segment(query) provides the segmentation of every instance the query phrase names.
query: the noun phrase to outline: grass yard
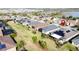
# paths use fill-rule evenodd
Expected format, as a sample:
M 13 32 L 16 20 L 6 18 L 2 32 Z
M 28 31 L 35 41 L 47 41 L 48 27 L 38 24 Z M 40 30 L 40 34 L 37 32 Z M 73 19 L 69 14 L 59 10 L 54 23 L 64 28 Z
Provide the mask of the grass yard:
M 50 38 L 41 38 L 41 34 L 42 33 L 38 32 L 35 34 L 32 33 L 32 31 L 31 27 L 29 31 L 27 28 L 27 27 L 20 24 L 17 24 L 12 21 L 9 21 L 7 24 L 11 26 L 17 33 L 17 37 L 15 37 L 16 41 L 19 42 L 20 40 L 24 40 L 26 44 L 25 46 L 27 50 L 34 51 L 36 51 L 45 50 L 43 49 L 37 44 L 33 43 L 32 38 L 32 36 L 37 36 L 37 39 L 40 40 L 45 40 L 47 44 L 48 49 L 46 49 L 51 51 L 52 50 L 57 50 L 56 45 L 54 41 L 49 39 Z
M 69 43 L 67 43 L 63 45 L 60 49 L 62 52 L 62 50 L 65 51 L 77 51 L 76 47 Z

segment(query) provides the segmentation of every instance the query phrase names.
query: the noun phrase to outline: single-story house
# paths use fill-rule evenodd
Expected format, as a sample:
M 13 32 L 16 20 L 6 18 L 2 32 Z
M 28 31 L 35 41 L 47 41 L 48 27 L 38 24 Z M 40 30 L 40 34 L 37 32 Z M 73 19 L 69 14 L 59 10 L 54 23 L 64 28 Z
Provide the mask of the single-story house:
M 28 24 L 32 21 L 29 19 L 23 19 L 22 18 L 21 23 L 26 26 L 26 25 L 30 25 Z
M 12 38 L 11 37 L 3 36 L 5 37 L 0 37 L 0 51 L 5 51 L 6 49 L 6 51 L 10 49 L 15 48 L 14 50 L 16 50 L 16 44 Z
M 75 47 L 79 47 L 79 35 L 75 37 L 72 39 L 72 45 L 77 46 Z
M 75 30 L 77 29 L 71 28 L 60 28 L 60 29 L 53 32 L 50 32 L 51 36 L 55 38 L 61 43 L 63 44 L 63 43 L 68 41 L 74 37 L 78 35 L 79 35 L 79 31 Z
M 51 24 L 43 28 L 42 29 L 42 33 L 46 34 L 50 34 L 49 33 L 59 29 L 59 26 L 58 26 L 54 24 Z
M 66 22 L 68 26 L 75 26 L 76 24 L 76 20 L 67 20 L 67 22 Z
M 49 24 L 47 24 L 42 21 L 32 20 L 28 19 L 24 19 L 24 22 L 21 23 L 26 26 L 28 25 L 34 29 L 37 30 L 40 28 L 42 28 L 48 25 Z M 23 20 L 22 19 L 22 21 L 23 21 Z
M 32 28 L 36 30 L 40 30 L 38 29 L 43 28 L 49 25 L 45 23 L 37 23 L 39 24 L 32 25 Z
M 76 20 L 76 25 L 79 26 L 79 19 Z
M 60 19 L 55 17 L 54 19 L 53 17 L 53 22 L 57 24 L 59 24 Z

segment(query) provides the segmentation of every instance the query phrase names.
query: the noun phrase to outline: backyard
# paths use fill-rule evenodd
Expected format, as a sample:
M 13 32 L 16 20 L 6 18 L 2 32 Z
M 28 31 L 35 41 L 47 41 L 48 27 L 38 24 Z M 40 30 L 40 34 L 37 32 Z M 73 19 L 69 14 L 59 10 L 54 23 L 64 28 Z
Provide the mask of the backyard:
M 17 43 L 21 40 L 23 40 L 26 44 L 25 43 L 25 48 L 28 50 L 33 50 L 37 51 L 41 50 L 45 50 L 46 49 L 41 48 L 39 44 L 35 43 L 33 43 L 32 38 L 32 36 L 37 36 L 37 42 L 38 40 L 42 40 L 46 41 L 47 45 L 47 49 L 46 50 L 51 50 L 49 51 L 53 50 L 57 50 L 56 45 L 54 41 L 49 39 L 50 38 L 41 38 L 41 33 L 40 32 L 36 32 L 36 34 L 32 33 L 32 29 L 30 28 L 28 31 L 27 27 L 20 24 L 17 24 L 12 21 L 9 21 L 8 23 L 17 33 L 17 37 L 15 37 L 15 39 L 17 42 Z

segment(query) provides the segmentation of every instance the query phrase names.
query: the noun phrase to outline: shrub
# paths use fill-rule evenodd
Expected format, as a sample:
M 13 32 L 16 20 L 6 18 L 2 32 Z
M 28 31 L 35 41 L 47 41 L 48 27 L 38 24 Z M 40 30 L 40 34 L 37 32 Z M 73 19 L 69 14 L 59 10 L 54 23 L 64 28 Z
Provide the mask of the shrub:
M 36 34 L 36 31 L 34 30 L 31 32 L 34 34 Z
M 39 40 L 39 43 L 42 48 L 47 48 L 47 43 L 45 41 Z
M 45 38 L 45 34 L 41 33 L 41 37 L 44 38 Z
M 19 49 L 24 48 L 25 43 L 22 39 L 21 41 L 17 43 L 16 48 L 16 50 L 21 50 Z
M 10 36 L 14 38 L 15 37 L 18 35 L 16 33 L 12 33 Z
M 32 39 L 34 43 L 37 42 L 37 36 L 33 36 Z

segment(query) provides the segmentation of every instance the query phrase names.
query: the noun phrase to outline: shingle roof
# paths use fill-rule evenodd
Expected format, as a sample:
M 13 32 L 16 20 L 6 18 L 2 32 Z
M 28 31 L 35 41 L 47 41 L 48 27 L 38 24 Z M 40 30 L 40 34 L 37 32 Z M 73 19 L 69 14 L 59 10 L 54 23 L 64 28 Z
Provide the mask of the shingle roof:
M 12 38 L 10 37 L 0 37 L 0 42 L 6 45 L 6 48 L 0 49 L 0 51 L 3 50 L 1 51 L 6 50 L 7 50 L 14 47 L 15 45 L 16 47 L 16 45 Z

